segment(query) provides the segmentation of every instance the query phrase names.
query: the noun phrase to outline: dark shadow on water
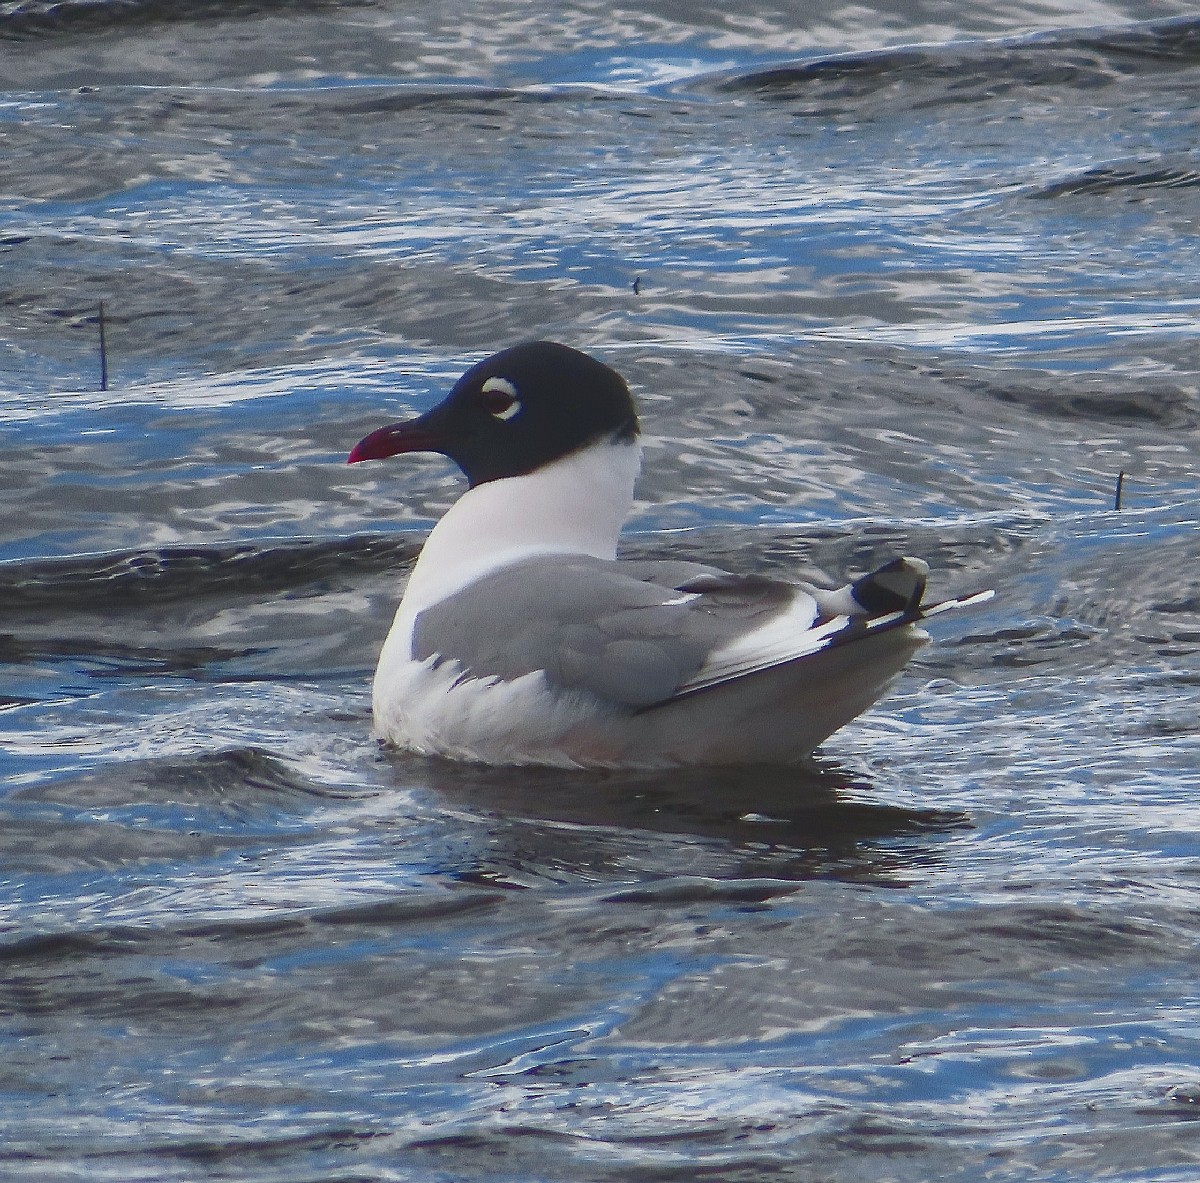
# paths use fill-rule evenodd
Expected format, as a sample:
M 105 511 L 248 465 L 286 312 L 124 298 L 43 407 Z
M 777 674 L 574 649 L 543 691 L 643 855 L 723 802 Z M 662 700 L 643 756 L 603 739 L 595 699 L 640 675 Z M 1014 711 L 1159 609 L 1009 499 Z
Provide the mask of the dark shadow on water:
M 791 881 L 819 877 L 904 883 L 907 873 L 936 864 L 944 836 L 971 826 L 962 812 L 899 806 L 871 800 L 872 785 L 830 760 L 801 766 L 688 769 L 648 772 L 577 772 L 543 769 L 490 768 L 439 761 L 419 761 L 396 755 L 411 783 L 419 780 L 448 808 L 469 812 L 487 824 L 496 839 L 486 862 L 461 876 L 496 886 L 527 886 L 550 877 L 656 877 L 686 874 L 725 879 L 759 878 Z

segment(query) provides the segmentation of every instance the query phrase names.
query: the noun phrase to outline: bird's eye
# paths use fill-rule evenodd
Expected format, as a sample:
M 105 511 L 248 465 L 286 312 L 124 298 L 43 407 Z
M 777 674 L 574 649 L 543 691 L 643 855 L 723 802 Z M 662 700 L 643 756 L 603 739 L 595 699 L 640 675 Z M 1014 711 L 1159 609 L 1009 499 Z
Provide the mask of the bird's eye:
M 510 420 L 519 413 L 522 407 L 515 384 L 503 377 L 490 377 L 481 386 L 480 401 L 484 409 L 497 420 L 504 421 Z

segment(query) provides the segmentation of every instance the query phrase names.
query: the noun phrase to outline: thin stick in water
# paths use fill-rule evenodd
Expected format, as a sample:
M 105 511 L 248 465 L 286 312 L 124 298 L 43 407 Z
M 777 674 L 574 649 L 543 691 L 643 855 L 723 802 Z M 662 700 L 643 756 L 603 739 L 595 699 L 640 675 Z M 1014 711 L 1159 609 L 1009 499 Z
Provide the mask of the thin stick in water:
M 1122 469 L 1118 474 L 1114 504 L 1114 510 L 1120 511 L 1122 507 L 1122 496 L 1125 473 Z
M 108 367 L 106 333 L 106 322 L 104 301 L 99 302 L 98 317 L 100 364 L 100 388 L 103 392 L 108 390 Z

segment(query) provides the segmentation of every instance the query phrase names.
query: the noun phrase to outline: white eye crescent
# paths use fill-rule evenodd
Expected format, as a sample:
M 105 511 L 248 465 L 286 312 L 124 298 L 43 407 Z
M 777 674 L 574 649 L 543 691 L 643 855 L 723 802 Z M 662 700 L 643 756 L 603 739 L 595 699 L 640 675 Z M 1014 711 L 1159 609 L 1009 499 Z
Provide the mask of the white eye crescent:
M 509 421 L 521 411 L 522 407 L 515 384 L 506 378 L 494 376 L 487 379 L 481 387 L 481 400 L 484 407 L 493 417 L 501 421 Z

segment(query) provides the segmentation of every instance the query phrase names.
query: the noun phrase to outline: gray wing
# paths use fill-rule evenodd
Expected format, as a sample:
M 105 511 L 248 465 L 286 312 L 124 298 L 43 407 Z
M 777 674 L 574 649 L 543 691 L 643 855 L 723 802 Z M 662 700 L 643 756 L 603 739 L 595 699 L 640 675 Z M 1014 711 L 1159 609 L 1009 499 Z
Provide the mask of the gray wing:
M 467 676 L 512 679 L 539 669 L 553 685 L 589 691 L 606 700 L 632 708 L 644 708 L 668 700 L 706 670 L 710 657 L 783 616 L 799 631 L 809 628 L 820 614 L 813 598 L 794 585 L 756 577 L 741 577 L 704 565 L 684 562 L 612 561 L 575 556 L 532 558 L 495 572 L 418 614 L 414 626 L 414 657 L 457 660 Z

